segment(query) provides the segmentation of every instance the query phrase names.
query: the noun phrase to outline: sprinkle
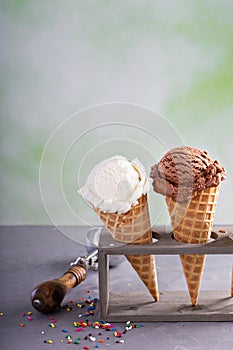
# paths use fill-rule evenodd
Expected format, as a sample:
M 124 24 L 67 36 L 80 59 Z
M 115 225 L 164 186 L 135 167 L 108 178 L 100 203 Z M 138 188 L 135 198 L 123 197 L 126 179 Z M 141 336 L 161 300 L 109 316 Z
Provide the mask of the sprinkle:
M 41 331 L 41 334 L 44 335 L 46 333 L 43 331 Z
M 22 314 L 23 317 L 27 315 L 26 314 L 24 311 Z
M 53 320 L 53 317 L 51 316 L 48 318 L 51 320 Z
M 20 323 L 20 327 L 24 327 L 26 325 L 24 323 Z
M 91 290 L 87 290 L 87 293 L 91 293 Z
M 0 312 L 0 316 L 4 316 L 4 313 L 2 312 Z
M 95 306 L 91 306 L 87 308 L 87 311 L 91 310 L 95 310 Z
M 96 342 L 96 338 L 92 336 L 89 337 L 90 341 L 94 342 L 95 340 Z
M 64 329 L 62 329 L 62 332 L 67 333 L 68 333 L 68 330 Z
M 72 339 L 72 336 L 71 335 L 67 335 L 66 338 L 68 339 Z
M 95 348 L 99 348 L 98 344 L 97 346 L 96 344 Z
M 104 339 L 100 339 L 99 342 L 100 343 L 104 343 Z
M 84 329 L 80 327 L 79 327 L 75 329 L 75 332 L 84 331 Z
M 34 319 L 30 316 L 29 316 L 26 318 L 30 321 L 32 321 Z
M 119 343 L 123 343 L 126 342 L 122 339 L 123 340 L 119 340 Z
M 82 306 L 81 304 L 77 304 L 77 305 L 80 309 Z
M 83 349 L 87 350 L 91 349 L 89 347 L 85 345 L 83 348 Z
M 80 344 L 81 343 L 77 340 L 73 340 L 75 341 L 72 343 L 76 344 Z
M 69 312 L 73 309 L 68 307 L 67 307 L 66 310 L 68 312 Z
M 26 313 L 29 315 L 32 315 L 32 312 L 30 311 Z
M 68 339 L 67 343 L 70 344 L 74 341 L 72 339 Z
M 50 328 L 55 328 L 56 327 L 54 323 L 50 323 L 48 326 L 52 327 Z
M 64 341 L 65 340 L 61 339 L 60 342 L 63 343 Z
M 75 303 L 75 301 L 76 300 L 72 299 L 71 298 L 70 303 Z
M 49 339 L 47 342 L 47 343 L 52 344 L 53 344 L 53 340 Z
M 142 323 L 138 326 L 143 327 L 144 327 L 144 324 Z
M 53 322 L 54 323 L 58 322 L 54 319 Z
M 116 331 L 115 333 L 114 331 L 114 336 L 117 337 L 121 337 L 121 332 L 120 331 Z

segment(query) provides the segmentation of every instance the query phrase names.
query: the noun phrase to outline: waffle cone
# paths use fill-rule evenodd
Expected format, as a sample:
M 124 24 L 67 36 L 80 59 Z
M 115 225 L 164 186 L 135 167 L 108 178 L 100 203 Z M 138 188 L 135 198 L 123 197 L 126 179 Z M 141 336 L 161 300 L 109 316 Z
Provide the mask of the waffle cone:
M 220 186 L 208 188 L 200 192 L 196 197 L 185 203 L 180 203 L 173 201 L 170 197 L 166 197 L 166 200 L 172 224 L 174 237 L 177 241 L 192 244 L 203 244 L 209 242 L 214 219 Z M 205 255 L 191 255 L 188 254 L 184 255 L 180 255 L 180 257 L 189 292 L 192 305 L 196 305 L 198 298 L 205 262 Z
M 107 230 L 111 233 L 114 240 L 128 244 L 148 244 L 152 242 L 152 235 L 149 216 L 147 199 L 147 195 L 142 195 L 138 200 L 138 204 L 130 209 L 127 213 L 120 214 L 116 213 L 106 213 L 94 208 L 94 209 L 104 224 Z M 148 289 L 155 301 L 159 301 L 159 295 L 158 290 L 154 256 L 150 255 L 126 255 L 127 259 L 135 270 Z

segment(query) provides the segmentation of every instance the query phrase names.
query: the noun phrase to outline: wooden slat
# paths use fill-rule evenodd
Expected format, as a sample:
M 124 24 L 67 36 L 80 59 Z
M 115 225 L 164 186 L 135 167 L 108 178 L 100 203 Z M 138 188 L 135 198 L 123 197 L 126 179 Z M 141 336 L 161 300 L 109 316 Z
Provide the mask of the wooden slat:
M 157 242 L 145 245 L 124 244 L 114 241 L 111 235 L 108 231 L 104 230 L 102 232 L 100 242 L 99 249 L 104 251 L 106 255 L 107 254 L 114 255 L 139 254 L 168 255 L 191 254 L 233 254 L 233 241 L 230 237 L 230 235 L 233 235 L 233 226 L 218 226 L 214 227 L 212 234 L 213 239 L 206 244 L 187 244 L 175 241 L 172 237 L 172 232 L 167 232 L 164 227 L 158 226 L 160 227 L 153 227 L 154 236 L 158 238 Z M 226 232 L 219 232 L 224 231 Z
M 132 322 L 176 322 L 180 321 L 184 322 L 189 321 L 195 321 L 199 322 L 204 321 L 233 321 L 233 299 L 228 292 L 209 292 L 201 291 L 199 297 L 199 305 L 194 307 L 190 305 L 190 302 L 188 292 L 166 292 L 160 293 L 160 301 L 156 303 L 153 301 L 148 293 L 140 292 L 129 292 L 125 293 L 121 292 L 110 293 L 109 306 L 105 321 L 112 322 L 125 322 L 129 320 Z
M 105 319 L 107 313 L 109 302 L 109 256 L 99 251 L 98 255 L 99 271 L 98 275 L 99 277 L 99 288 L 100 308 L 100 312 L 102 316 L 103 319 Z

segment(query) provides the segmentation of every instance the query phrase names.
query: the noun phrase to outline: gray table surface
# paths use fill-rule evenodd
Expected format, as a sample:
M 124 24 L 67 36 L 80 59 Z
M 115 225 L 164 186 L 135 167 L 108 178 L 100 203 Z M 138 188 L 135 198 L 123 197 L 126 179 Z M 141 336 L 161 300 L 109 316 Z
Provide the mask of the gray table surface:
M 233 349 L 233 322 L 206 322 L 146 323 L 141 327 L 132 330 L 123 335 L 124 343 L 116 343 L 117 339 L 112 332 L 87 327 L 83 332 L 74 332 L 73 322 L 88 319 L 79 315 L 85 310 L 78 307 L 79 299 L 98 298 L 98 272 L 89 271 L 86 280 L 78 286 L 70 291 L 63 303 L 63 309 L 52 315 L 43 315 L 33 310 L 29 300 L 33 287 L 43 281 L 57 277 L 63 274 L 76 257 L 86 254 L 85 241 L 85 234 L 89 227 L 82 226 L 63 229 L 66 235 L 59 229 L 52 226 L 0 226 L 0 232 L 1 266 L 0 311 L 4 315 L 0 317 L 0 348 L 8 350 L 15 349 L 46 349 L 50 347 L 58 349 L 75 346 L 81 349 L 86 345 L 91 349 L 97 348 L 102 349 L 134 349 L 138 348 L 151 349 L 182 350 L 203 349 L 224 350 Z M 232 255 L 212 255 L 207 257 L 201 290 L 230 290 L 231 269 L 233 261 Z M 178 256 L 157 256 L 156 260 L 159 286 L 160 291 L 167 290 L 186 290 L 186 286 Z M 126 260 L 110 271 L 110 289 L 116 291 L 145 290 L 143 285 Z M 66 334 L 61 329 L 67 329 L 74 339 L 80 337 L 80 345 L 67 344 Z M 94 316 L 87 317 L 90 322 L 99 321 L 98 305 Z M 92 342 L 83 338 L 91 332 L 97 340 Z M 114 324 L 120 332 L 126 328 L 124 323 Z M 55 328 L 50 327 L 50 316 L 57 320 Z M 22 317 L 22 313 L 32 312 L 32 321 L 27 320 L 27 315 Z M 65 307 L 66 304 L 72 307 L 72 311 L 67 311 Z M 43 343 L 49 339 L 53 340 L 53 344 Z M 97 342 L 101 337 L 105 343 Z M 71 299 L 75 299 L 75 303 L 70 303 Z M 22 322 L 25 326 L 21 327 Z

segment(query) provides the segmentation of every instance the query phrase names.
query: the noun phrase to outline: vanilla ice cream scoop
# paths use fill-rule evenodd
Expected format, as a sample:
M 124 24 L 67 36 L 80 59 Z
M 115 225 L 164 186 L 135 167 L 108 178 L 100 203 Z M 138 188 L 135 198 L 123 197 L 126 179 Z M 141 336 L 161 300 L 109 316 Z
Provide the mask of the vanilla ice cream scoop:
M 141 163 L 136 159 L 131 162 L 124 157 L 120 156 L 115 156 L 110 158 L 109 158 L 102 161 L 95 166 L 89 175 L 84 186 L 79 189 L 79 192 L 83 198 L 96 208 L 100 209 L 102 211 L 112 213 L 124 213 L 130 210 L 131 206 L 138 205 L 138 199 L 144 194 L 148 193 L 151 189 L 151 179 L 147 177 L 145 169 Z

